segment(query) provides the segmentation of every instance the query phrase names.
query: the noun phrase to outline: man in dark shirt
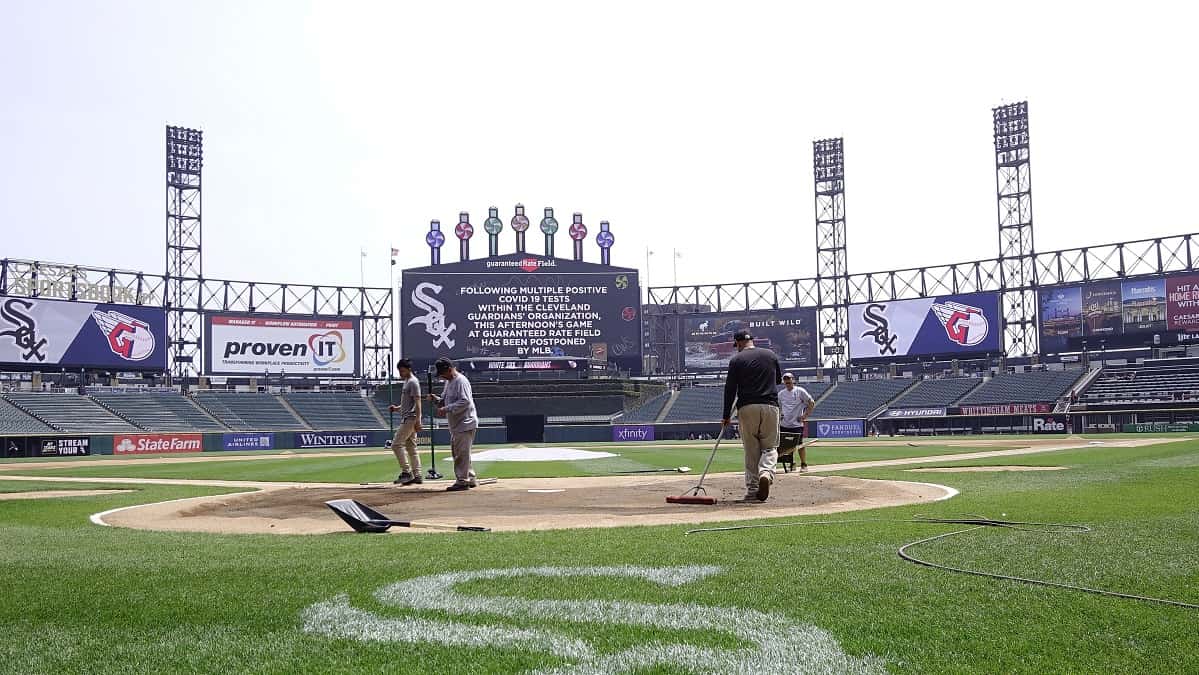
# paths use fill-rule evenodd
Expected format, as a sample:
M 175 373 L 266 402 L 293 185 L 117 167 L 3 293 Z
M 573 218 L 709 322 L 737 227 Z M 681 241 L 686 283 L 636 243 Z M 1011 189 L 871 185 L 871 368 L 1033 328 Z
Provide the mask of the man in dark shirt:
M 734 334 L 734 343 L 738 352 L 730 361 L 725 387 L 722 426 L 726 427 L 730 424 L 731 412 L 735 401 L 744 451 L 747 500 L 766 501 L 774 478 L 774 470 L 778 456 L 780 411 L 777 387 L 782 381 L 781 367 L 777 356 L 770 350 L 754 346 L 752 334 L 742 329 Z

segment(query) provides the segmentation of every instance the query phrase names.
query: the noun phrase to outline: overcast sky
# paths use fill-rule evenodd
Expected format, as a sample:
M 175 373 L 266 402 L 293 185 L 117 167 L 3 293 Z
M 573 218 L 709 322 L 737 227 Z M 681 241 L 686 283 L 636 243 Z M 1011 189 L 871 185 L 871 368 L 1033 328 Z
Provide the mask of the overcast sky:
M 1195 10 L 1126 2 L 1110 10 L 1097 3 L 589 3 L 525 3 L 75 2 L 0 0 L 0 256 L 160 272 L 164 269 L 164 124 L 198 127 L 205 132 L 203 208 L 204 270 L 206 277 L 348 285 L 359 282 L 359 248 L 368 250 L 366 284 L 387 285 L 389 246 L 401 248 L 400 267 L 428 264 L 423 236 L 434 217 L 449 231 L 463 209 L 479 227 L 494 204 L 505 220 L 501 251 L 513 251 L 512 207 L 521 201 L 536 224 L 545 205 L 565 224 L 577 210 L 591 230 L 586 257 L 599 260 L 593 237 L 602 218 L 613 224 L 613 264 L 644 268 L 651 247 L 650 283 L 671 284 L 671 249 L 681 250 L 677 281 L 689 284 L 815 275 L 811 140 L 836 135 L 846 139 L 849 270 L 858 272 L 996 257 L 997 237 L 991 107 L 1029 99 L 1036 246 L 1039 251 L 1199 230 L 1194 202 L 1198 154 Z M 472 252 L 486 255 L 486 236 L 479 229 Z M 534 229 L 529 248 L 541 252 L 541 237 Z M 563 230 L 557 250 L 570 250 Z

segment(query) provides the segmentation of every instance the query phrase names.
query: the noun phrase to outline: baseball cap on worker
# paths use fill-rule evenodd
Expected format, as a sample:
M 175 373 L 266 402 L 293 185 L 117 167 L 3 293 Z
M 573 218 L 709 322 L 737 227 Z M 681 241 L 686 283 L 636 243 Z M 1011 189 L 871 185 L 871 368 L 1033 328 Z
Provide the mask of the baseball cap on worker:
M 792 373 L 788 372 L 789 373 L 785 373 L 782 375 L 782 379 L 785 380 L 794 379 Z
M 434 365 L 437 374 L 442 374 L 446 372 L 454 366 L 453 361 L 446 357 L 442 357 L 437 359 Z
M 734 335 L 734 341 L 738 342 L 752 339 L 752 335 L 746 330 L 737 330 Z

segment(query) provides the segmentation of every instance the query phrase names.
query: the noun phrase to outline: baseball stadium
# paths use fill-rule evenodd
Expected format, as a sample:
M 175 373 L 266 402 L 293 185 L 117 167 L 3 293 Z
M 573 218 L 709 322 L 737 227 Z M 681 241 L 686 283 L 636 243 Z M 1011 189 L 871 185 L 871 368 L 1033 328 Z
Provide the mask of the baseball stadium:
M 165 267 L 151 271 L 118 259 L 105 266 L 4 257 L 0 268 L 0 671 L 18 673 L 243 672 L 798 673 L 1199 673 L 1199 232 L 1047 251 L 1033 247 L 1030 105 L 1015 101 L 991 110 L 997 222 L 969 226 L 999 242 L 995 257 L 864 273 L 848 267 L 845 142 L 839 136 L 810 142 L 816 273 L 795 279 L 724 278 L 737 267 L 712 270 L 706 284 L 650 286 L 633 253 L 621 255 L 619 225 L 523 204 L 466 206 L 455 220 L 404 225 L 402 246 L 429 264 L 393 270 L 387 287 L 210 278 L 203 273 L 203 247 L 204 130 L 165 126 Z M 752 356 L 769 361 L 765 393 L 746 384 Z M 26 231 L 19 236 L 53 251 L 53 237 Z

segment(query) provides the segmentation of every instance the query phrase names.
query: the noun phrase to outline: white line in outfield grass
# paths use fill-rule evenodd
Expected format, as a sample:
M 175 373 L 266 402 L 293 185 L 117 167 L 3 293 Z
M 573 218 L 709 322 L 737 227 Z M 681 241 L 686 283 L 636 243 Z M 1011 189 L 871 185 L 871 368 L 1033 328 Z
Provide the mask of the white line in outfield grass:
M 766 675 L 806 672 L 839 673 L 886 673 L 883 661 L 876 656 L 850 657 L 829 632 L 778 613 L 744 608 L 682 603 L 661 604 L 603 600 L 531 600 L 512 596 L 484 597 L 461 595 L 454 587 L 470 581 L 521 577 L 568 578 L 624 577 L 672 587 L 702 580 L 722 570 L 713 566 L 659 567 L 613 566 L 609 567 L 532 567 L 453 572 L 412 579 L 381 588 L 373 595 L 382 603 L 397 607 L 465 615 L 501 616 L 523 621 L 638 626 L 662 635 L 665 631 L 711 631 L 734 635 L 745 647 L 725 649 L 703 647 L 692 644 L 652 641 L 613 653 L 599 653 L 586 641 L 545 630 L 449 621 L 431 621 L 417 617 L 380 616 L 351 606 L 345 594 L 307 608 L 302 614 L 304 632 L 335 638 L 377 642 L 430 643 L 451 646 L 486 646 L 535 651 L 574 661 L 569 665 L 535 671 L 541 673 L 584 675 L 635 672 L 663 666 L 683 671 L 702 673 L 750 673 Z

